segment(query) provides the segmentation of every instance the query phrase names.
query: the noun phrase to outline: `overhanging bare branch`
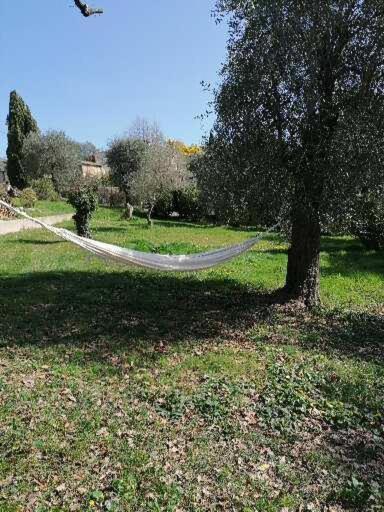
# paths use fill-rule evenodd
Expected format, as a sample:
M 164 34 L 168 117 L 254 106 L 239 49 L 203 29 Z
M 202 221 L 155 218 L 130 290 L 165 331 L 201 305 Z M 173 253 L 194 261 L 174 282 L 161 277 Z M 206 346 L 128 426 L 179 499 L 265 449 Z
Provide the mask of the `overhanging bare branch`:
M 88 5 L 80 0 L 74 0 L 76 6 L 81 12 L 84 17 L 87 17 L 98 14 L 103 14 L 103 9 L 99 8 L 93 8 Z

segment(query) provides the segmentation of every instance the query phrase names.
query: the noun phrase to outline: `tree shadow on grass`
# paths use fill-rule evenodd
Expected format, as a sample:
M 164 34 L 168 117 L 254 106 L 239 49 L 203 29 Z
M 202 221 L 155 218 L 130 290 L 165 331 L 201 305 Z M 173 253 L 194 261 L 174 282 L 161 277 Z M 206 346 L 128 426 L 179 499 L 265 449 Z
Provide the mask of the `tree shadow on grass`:
M 103 227 L 101 226 L 93 227 L 92 230 L 93 235 L 99 233 L 119 233 L 126 232 L 128 235 L 131 229 L 137 227 L 134 225 L 130 226 L 129 224 L 128 226 L 122 227 L 115 226 Z
M 322 237 L 321 250 L 328 255 L 329 263 L 329 267 L 323 268 L 322 275 L 341 275 L 345 276 L 362 273 L 370 273 L 384 275 L 384 256 L 383 252 L 368 251 L 363 246 L 358 239 L 344 237 Z
M 280 314 L 276 315 L 276 304 L 284 304 L 284 297 L 278 293 L 267 293 L 242 285 L 231 279 L 203 279 L 188 276 L 176 277 L 170 275 L 134 271 L 130 273 L 102 273 L 82 272 L 38 273 L 3 278 L 0 282 L 0 346 L 15 346 L 32 345 L 44 347 L 60 344 L 94 347 L 94 357 L 99 359 L 104 351 L 128 351 L 145 350 L 160 343 L 164 345 L 191 343 L 204 343 L 213 340 L 248 340 L 247 332 L 258 325 L 288 324 L 292 321 L 299 326 L 300 345 L 304 348 L 326 352 L 333 351 L 353 358 L 384 360 L 384 317 L 377 314 L 324 312 L 305 316 L 305 321 L 301 322 L 300 315 L 293 306 L 283 319 Z
M 345 313 L 337 312 L 330 312 L 323 316 L 313 315 L 310 321 L 306 323 L 305 328 L 302 332 L 303 347 L 319 350 L 323 352 L 335 353 L 357 359 L 381 362 L 384 362 L 384 316 L 376 313 L 360 312 L 349 312 Z
M 167 275 L 138 272 L 120 273 L 65 272 L 61 273 L 38 273 L 6 278 L 0 281 L 0 345 L 13 346 L 34 345 L 43 347 L 59 344 L 68 344 L 72 346 L 99 345 L 114 351 L 136 350 L 138 346 L 146 347 L 158 344 L 201 343 L 211 339 L 241 337 L 251 326 L 260 321 L 268 321 L 272 314 L 270 306 L 278 299 L 276 294 L 264 294 L 240 285 L 233 280 L 199 279 L 186 276 L 179 278 Z
M 214 224 L 209 224 L 195 223 L 186 221 L 178 220 L 168 220 L 158 219 L 154 218 L 154 226 L 158 226 L 165 227 L 170 229 L 175 227 L 182 228 L 205 229 L 212 229 L 217 228 L 222 226 Z
M 372 361 L 380 364 L 384 363 L 384 309 L 370 312 L 331 310 L 321 308 L 310 313 L 290 303 L 277 308 L 276 315 L 270 323 L 266 334 L 263 339 L 259 337 L 259 341 L 274 345 L 298 345 L 302 350 L 321 353 L 333 357 L 347 357 L 359 361 Z
M 321 244 L 321 253 L 327 257 L 327 264 L 321 264 L 321 274 L 323 277 L 336 275 L 345 276 L 350 276 L 365 273 L 369 273 L 384 276 L 384 252 L 366 251 L 359 241 L 345 238 L 339 238 L 323 237 Z M 273 248 L 261 252 L 274 255 L 288 254 L 288 249 L 282 248 Z M 274 240 L 266 237 L 265 240 Z
M 353 252 L 364 252 L 364 249 L 361 243 L 356 239 L 348 237 L 342 237 L 322 236 L 321 241 L 321 251 L 329 253 L 344 251 Z
M 345 276 L 364 273 L 376 274 L 384 277 L 384 254 L 379 252 L 361 250 L 359 251 L 355 250 L 351 252 L 331 252 L 328 254 L 330 266 L 322 269 L 322 275 L 326 276 L 339 275 Z
M 8 239 L 7 244 L 16 244 L 45 245 L 54 245 L 61 244 L 65 243 L 64 240 L 45 240 L 25 239 L 21 239 L 19 238 L 15 240 L 9 240 Z

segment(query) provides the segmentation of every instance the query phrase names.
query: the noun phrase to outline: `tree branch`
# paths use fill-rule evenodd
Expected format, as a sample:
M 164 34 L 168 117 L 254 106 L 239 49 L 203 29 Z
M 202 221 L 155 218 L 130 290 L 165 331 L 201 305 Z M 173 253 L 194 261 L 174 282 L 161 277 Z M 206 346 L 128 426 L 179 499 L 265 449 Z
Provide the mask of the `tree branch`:
M 98 14 L 103 14 L 103 9 L 97 8 L 92 8 L 87 4 L 83 2 L 80 0 L 74 0 L 76 6 L 81 12 L 84 17 L 87 17 Z

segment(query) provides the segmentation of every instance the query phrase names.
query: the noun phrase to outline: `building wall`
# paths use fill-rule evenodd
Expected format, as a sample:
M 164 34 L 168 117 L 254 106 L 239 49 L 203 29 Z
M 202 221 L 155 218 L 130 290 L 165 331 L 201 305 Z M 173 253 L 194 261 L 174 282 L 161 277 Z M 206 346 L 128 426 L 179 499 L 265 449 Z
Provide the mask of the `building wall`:
M 96 164 L 92 162 L 83 162 L 81 165 L 83 178 L 84 177 L 94 177 L 101 178 L 107 175 L 108 173 L 107 169 L 105 169 L 102 165 Z

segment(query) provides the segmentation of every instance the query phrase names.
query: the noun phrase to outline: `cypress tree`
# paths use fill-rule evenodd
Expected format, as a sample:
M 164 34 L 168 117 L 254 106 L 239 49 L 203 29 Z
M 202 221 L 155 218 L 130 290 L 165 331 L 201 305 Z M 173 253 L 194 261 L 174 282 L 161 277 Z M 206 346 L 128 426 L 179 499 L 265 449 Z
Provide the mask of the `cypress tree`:
M 10 94 L 9 113 L 7 117 L 8 133 L 7 164 L 7 172 L 11 185 L 18 188 L 23 188 L 27 185 L 21 162 L 23 144 L 26 137 L 32 132 L 38 132 L 38 126 L 31 113 L 30 109 L 16 91 L 12 91 Z

